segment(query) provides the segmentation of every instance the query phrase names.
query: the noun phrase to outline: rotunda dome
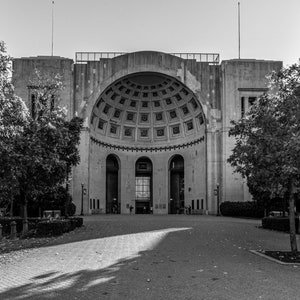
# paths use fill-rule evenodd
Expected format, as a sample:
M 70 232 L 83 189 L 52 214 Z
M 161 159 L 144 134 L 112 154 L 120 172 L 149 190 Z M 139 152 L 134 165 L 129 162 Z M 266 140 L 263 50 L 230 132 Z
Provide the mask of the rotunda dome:
M 92 137 L 116 145 L 125 145 L 132 144 L 136 146 L 173 145 L 184 142 L 189 142 L 203 135 L 205 130 L 204 121 L 204 116 L 201 105 L 193 93 L 188 88 L 175 78 L 160 73 L 150 72 L 142 72 L 129 75 L 117 80 L 103 91 L 93 110 L 91 120 L 91 129 Z

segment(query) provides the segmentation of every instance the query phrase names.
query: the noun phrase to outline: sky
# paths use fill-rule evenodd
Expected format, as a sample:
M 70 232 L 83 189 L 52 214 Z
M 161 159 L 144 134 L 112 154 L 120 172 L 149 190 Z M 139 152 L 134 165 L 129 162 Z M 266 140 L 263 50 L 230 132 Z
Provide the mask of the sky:
M 219 53 L 221 60 L 238 58 L 238 2 L 240 2 L 240 58 L 279 60 L 286 65 L 298 62 L 300 57 L 300 0 L 144 0 L 54 0 L 54 7 L 51 0 L 0 0 L 0 39 L 6 43 L 8 54 L 15 58 L 42 55 L 51 55 L 52 43 L 52 7 L 54 8 L 53 37 L 53 43 L 54 55 L 75 59 L 75 52 L 81 51 L 92 52 L 129 52 L 149 50 L 171 53 L 177 52 L 202 53 Z

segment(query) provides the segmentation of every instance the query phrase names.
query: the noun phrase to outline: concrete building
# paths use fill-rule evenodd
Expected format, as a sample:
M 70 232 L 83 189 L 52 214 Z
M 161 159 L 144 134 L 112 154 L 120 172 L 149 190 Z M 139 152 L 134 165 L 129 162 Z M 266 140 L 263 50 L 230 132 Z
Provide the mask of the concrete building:
M 139 213 L 169 214 L 183 212 L 185 207 L 190 207 L 194 213 L 207 213 L 214 214 L 218 212 L 218 204 L 224 201 L 246 201 L 251 199 L 246 183 L 238 174 L 234 174 L 227 160 L 235 141 L 228 136 L 230 121 L 239 119 L 253 102 L 263 93 L 267 91 L 265 76 L 272 71 L 280 69 L 283 62 L 273 61 L 234 59 L 219 62 L 219 54 L 169 54 L 158 52 L 145 51 L 132 53 L 76 53 L 75 63 L 70 59 L 58 57 L 33 57 L 14 59 L 13 76 L 16 92 L 32 110 L 32 96 L 34 92 L 30 87 L 29 82 L 35 67 L 48 74 L 61 73 L 65 87 L 60 96 L 60 105 L 67 106 L 69 119 L 76 114 L 84 118 L 84 128 L 81 135 L 80 151 L 81 163 L 72 171 L 71 192 L 79 214 L 82 209 L 85 214 L 98 213 Z

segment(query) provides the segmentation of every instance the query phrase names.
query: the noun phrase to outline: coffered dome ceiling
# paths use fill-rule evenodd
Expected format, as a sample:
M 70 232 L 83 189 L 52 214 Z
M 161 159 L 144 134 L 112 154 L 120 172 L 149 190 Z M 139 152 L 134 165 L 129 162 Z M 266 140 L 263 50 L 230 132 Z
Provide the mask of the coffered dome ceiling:
M 205 130 L 204 125 L 204 117 L 201 106 L 193 93 L 179 81 L 174 78 L 158 73 L 146 72 L 148 73 L 136 73 L 122 78 L 116 81 L 103 92 L 97 102 L 92 113 L 91 122 L 92 136 L 103 141 L 120 144 L 149 145 L 156 144 L 160 145 L 165 144 L 169 145 L 192 141 L 204 134 Z

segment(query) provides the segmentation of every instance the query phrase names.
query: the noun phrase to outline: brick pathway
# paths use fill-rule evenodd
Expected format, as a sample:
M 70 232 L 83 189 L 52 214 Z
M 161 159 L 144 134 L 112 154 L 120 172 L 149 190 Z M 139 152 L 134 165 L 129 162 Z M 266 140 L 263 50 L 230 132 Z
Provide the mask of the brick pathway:
M 289 238 L 287 234 L 258 229 L 259 221 L 204 216 L 128 216 L 85 216 L 85 227 L 60 237 L 42 248 L 10 253 L 5 260 L 0 260 L 0 299 L 163 299 L 300 299 L 299 290 L 300 266 L 283 266 L 264 259 L 249 252 L 250 249 L 263 249 L 282 250 L 289 249 Z

